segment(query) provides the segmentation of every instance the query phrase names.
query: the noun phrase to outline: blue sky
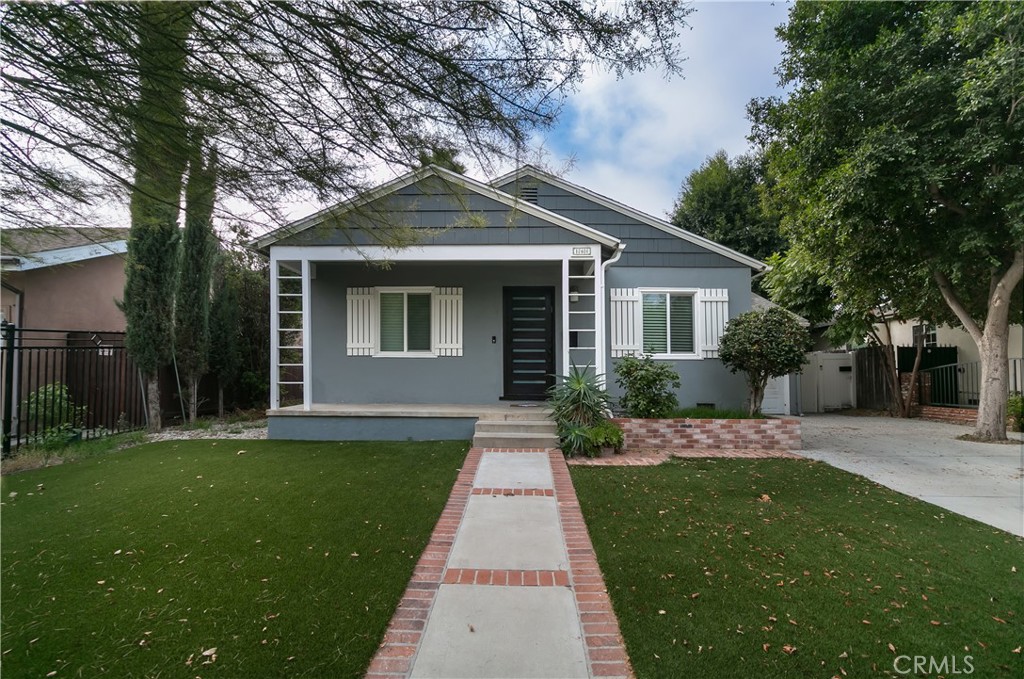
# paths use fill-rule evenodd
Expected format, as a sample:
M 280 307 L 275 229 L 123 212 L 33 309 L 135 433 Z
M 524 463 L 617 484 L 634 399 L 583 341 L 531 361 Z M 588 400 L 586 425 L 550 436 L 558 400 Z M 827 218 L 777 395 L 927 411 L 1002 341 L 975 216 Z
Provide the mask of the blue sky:
M 780 60 L 782 47 L 775 38 L 775 27 L 785 22 L 789 4 L 785 2 L 697 2 L 679 42 L 684 56 L 683 75 L 667 81 L 658 69 L 617 80 L 613 74 L 598 73 L 588 77 L 576 93 L 570 95 L 557 125 L 542 136 L 548 167 L 567 179 L 656 216 L 664 217 L 672 207 L 683 179 L 709 155 L 722 148 L 732 156 L 747 151 L 750 124 L 745 115 L 746 103 L 752 98 L 780 93 L 774 71 Z

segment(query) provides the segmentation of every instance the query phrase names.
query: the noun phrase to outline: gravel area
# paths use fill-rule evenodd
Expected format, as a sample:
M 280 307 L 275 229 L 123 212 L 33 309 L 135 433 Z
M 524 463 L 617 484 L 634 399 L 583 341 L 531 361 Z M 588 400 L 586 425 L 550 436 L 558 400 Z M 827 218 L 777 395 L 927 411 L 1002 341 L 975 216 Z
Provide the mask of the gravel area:
M 267 439 L 267 421 L 263 419 L 236 423 L 214 423 L 206 428 L 184 428 L 178 427 L 166 428 L 157 433 L 147 435 L 146 442 L 155 442 L 173 440 L 213 439 Z

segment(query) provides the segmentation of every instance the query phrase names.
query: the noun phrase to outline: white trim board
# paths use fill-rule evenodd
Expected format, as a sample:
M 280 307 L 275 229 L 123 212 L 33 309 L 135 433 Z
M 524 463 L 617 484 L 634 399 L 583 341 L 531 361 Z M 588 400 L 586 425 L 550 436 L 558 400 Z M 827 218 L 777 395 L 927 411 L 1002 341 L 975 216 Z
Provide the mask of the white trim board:
M 127 253 L 127 240 L 120 240 L 103 243 L 98 243 L 55 249 L 27 255 L 4 257 L 4 269 L 11 271 L 24 271 L 78 262 L 101 257 Z
M 270 247 L 277 241 L 297 234 L 315 226 L 331 215 L 340 215 L 400 190 L 426 178 L 434 176 L 461 188 L 496 201 L 521 212 L 541 219 L 566 230 L 591 239 L 609 248 L 616 248 L 621 242 L 612 236 L 501 191 L 493 186 L 436 166 L 432 165 L 404 175 L 352 199 L 344 201 L 272 231 L 253 241 L 249 245 L 261 250 Z
M 470 262 L 499 261 L 558 261 L 571 258 L 573 248 L 588 244 L 533 245 L 431 245 L 391 248 L 380 246 L 367 246 L 356 249 L 350 246 L 271 246 L 272 261 L 291 260 L 308 260 L 320 262 L 371 261 L 447 261 Z
M 608 197 L 543 171 L 531 165 L 525 165 L 493 180 L 490 185 L 497 187 L 512 181 L 517 181 L 527 176 L 553 185 L 563 190 L 594 202 L 602 206 L 660 230 L 668 234 L 695 244 L 710 251 L 743 264 L 756 271 L 764 271 L 769 267 L 762 262 L 703 237 L 678 227 L 666 221 L 645 213 Z

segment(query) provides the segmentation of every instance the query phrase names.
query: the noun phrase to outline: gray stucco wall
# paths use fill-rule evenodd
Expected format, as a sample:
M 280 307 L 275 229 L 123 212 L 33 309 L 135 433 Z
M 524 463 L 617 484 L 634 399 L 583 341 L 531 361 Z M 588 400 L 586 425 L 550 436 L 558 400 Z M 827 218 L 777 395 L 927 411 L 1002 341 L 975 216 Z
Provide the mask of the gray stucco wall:
M 673 288 L 726 288 L 729 292 L 729 312 L 730 318 L 751 309 L 750 273 L 748 268 L 708 268 L 704 269 L 630 268 L 614 265 L 608 269 L 606 288 L 666 287 Z M 687 407 L 702 403 L 712 403 L 721 408 L 742 408 L 748 395 L 744 374 L 733 374 L 717 359 L 669 361 L 680 378 L 681 386 L 677 393 L 680 406 Z M 621 396 L 621 389 L 615 385 L 614 372 L 615 360 L 608 354 L 609 392 L 616 397 Z M 610 317 L 605 330 L 610 333 Z
M 556 344 L 556 371 L 561 372 L 561 336 L 559 332 L 561 312 L 561 262 L 540 262 L 529 264 L 492 262 L 477 264 L 396 264 L 387 271 L 361 263 L 319 263 L 316 268 L 316 277 L 311 283 L 312 363 L 314 367 L 312 396 L 315 403 L 429 403 L 482 404 L 497 403 L 503 394 L 503 341 L 502 290 L 504 286 L 552 286 L 555 290 Z M 463 356 L 430 358 L 381 358 L 369 356 L 348 356 L 346 349 L 346 287 L 403 285 L 454 286 L 463 288 Z
M 368 245 L 381 243 L 379 232 L 396 226 L 417 229 L 439 229 L 438 233 L 422 233 L 417 243 L 423 245 L 569 244 L 594 242 L 588 238 L 521 211 L 515 211 L 505 204 L 474 193 L 454 193 L 452 186 L 428 180 L 410 186 L 348 214 L 339 220 L 311 228 L 279 241 L 276 245 Z
M 556 186 L 531 178 L 528 185 L 537 186 L 537 204 L 545 208 L 617 238 L 628 244 L 619 264 L 624 267 L 690 267 L 713 268 L 747 268 L 745 265 L 679 238 Z M 515 181 L 498 188 L 515 196 L 519 190 Z

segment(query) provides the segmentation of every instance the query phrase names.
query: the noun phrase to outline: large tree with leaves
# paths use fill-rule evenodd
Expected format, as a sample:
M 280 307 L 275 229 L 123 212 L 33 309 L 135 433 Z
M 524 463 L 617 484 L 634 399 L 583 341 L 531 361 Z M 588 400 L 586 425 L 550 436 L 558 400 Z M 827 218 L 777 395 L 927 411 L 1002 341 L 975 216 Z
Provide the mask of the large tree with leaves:
M 217 248 L 212 219 L 214 209 L 217 168 L 217 153 L 215 148 L 205 150 L 201 139 L 196 139 L 193 144 L 185 193 L 185 206 L 186 210 L 175 303 L 174 330 L 174 354 L 179 372 L 184 378 L 188 420 L 195 423 L 199 402 L 199 381 L 206 373 L 209 365 L 211 284 L 212 269 Z
M 422 148 L 468 149 L 483 162 L 522 153 L 534 128 L 553 122 L 564 92 L 579 82 L 594 63 L 622 73 L 660 64 L 670 73 L 678 69 L 676 37 L 691 9 L 682 4 L 628 0 L 611 13 L 584 0 L 421 0 L 410 2 L 253 2 L 74 3 L 23 3 L 6 5 L 0 28 L 0 55 L 3 61 L 2 187 L 8 199 L 0 203 L 0 220 L 8 226 L 86 220 L 89 207 L 114 199 L 130 201 L 132 228 L 125 299 L 129 347 L 149 383 L 150 426 L 159 426 L 158 369 L 168 361 L 178 208 L 189 140 L 198 131 L 220 150 L 221 205 L 243 205 L 244 217 L 281 222 L 280 200 L 300 198 L 332 203 L 366 189 L 381 165 L 414 165 Z M 388 239 L 387 223 L 372 232 Z
M 875 283 L 892 293 L 895 305 L 914 297 L 922 307 L 939 308 L 964 327 L 978 345 L 982 360 L 982 381 L 976 435 L 992 439 L 1005 439 L 1009 322 L 1021 320 L 1020 291 L 1024 263 L 1024 3 L 812 3 L 798 2 L 778 34 L 787 47 L 779 72 L 792 91 L 785 101 L 761 101 L 752 105 L 756 140 L 767 145 L 776 192 L 784 213 L 784 232 L 828 271 L 828 282 L 841 290 Z
M 723 149 L 704 160 L 698 169 L 692 171 L 683 182 L 671 216 L 671 223 L 762 261 L 786 248 L 786 240 L 780 235 L 779 218 L 767 210 L 761 199 L 761 188 L 763 183 L 762 160 L 759 155 L 743 155 L 730 159 Z

